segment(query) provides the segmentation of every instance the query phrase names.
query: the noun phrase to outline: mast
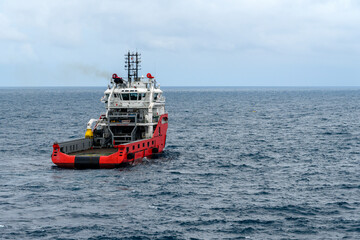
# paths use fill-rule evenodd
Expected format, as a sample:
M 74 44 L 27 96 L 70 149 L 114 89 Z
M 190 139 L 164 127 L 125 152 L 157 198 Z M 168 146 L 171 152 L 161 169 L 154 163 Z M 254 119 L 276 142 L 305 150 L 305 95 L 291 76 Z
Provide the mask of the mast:
M 139 64 L 138 59 L 138 55 L 137 51 L 135 55 L 135 59 L 136 63 L 135 61 L 136 65 L 135 76 L 135 81 L 139 80 L 138 79 L 138 64 Z
M 129 50 L 127 54 L 125 54 L 125 69 L 127 70 L 128 74 L 128 81 L 130 86 L 131 84 L 131 80 L 138 81 L 139 79 L 138 75 L 138 71 L 141 70 L 141 65 L 140 67 L 141 59 L 141 54 L 140 54 L 137 52 L 130 53 L 130 51 Z
M 124 67 L 126 67 L 128 71 L 128 82 L 131 83 L 131 73 L 130 60 L 129 62 L 130 58 L 130 51 L 128 51 L 128 54 L 126 59 L 125 57 L 125 62 L 128 64 Z

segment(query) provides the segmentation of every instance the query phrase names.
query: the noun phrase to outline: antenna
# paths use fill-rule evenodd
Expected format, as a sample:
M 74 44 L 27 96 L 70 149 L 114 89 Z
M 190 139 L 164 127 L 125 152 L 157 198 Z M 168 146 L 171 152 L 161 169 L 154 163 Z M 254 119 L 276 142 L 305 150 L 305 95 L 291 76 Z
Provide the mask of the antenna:
M 129 50 L 127 54 L 125 54 L 125 69 L 127 70 L 128 74 L 128 78 L 129 84 L 131 84 L 131 80 L 138 81 L 139 79 L 138 75 L 138 71 L 141 70 L 141 65 L 140 67 L 141 59 L 141 54 L 140 54 L 137 52 L 134 53 L 133 51 L 131 54 Z

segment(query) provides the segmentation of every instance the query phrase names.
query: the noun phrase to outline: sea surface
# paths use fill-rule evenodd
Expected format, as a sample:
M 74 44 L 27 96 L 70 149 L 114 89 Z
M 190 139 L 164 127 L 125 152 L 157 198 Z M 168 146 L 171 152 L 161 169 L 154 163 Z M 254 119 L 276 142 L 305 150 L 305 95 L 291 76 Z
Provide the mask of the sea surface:
M 166 150 L 158 159 L 145 159 L 135 164 L 117 169 L 99 170 L 78 170 L 60 169 L 53 164 L 50 158 L 53 142 L 84 137 L 87 122 L 91 118 L 97 118 L 105 109 L 100 100 L 105 89 L 101 88 L 0 88 L 0 239 L 360 239 L 360 88 L 216 88 L 209 88 L 163 88 L 169 114 L 169 125 Z

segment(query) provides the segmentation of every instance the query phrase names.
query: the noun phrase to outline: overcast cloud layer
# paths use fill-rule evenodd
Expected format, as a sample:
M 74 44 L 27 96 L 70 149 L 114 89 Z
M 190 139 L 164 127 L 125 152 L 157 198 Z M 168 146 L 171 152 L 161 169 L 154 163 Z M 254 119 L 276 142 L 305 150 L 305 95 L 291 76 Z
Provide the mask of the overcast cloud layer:
M 122 0 L 114 1 L 64 0 L 38 1 L 0 0 L 0 86 L 104 86 L 113 72 L 124 75 L 123 54 L 128 50 L 139 50 L 142 54 L 144 76 L 148 71 L 157 76 L 159 82 L 164 86 L 341 86 L 360 86 L 360 70 L 359 66 L 360 46 L 360 1 L 342 0 L 197 0 L 172 1 L 168 0 Z

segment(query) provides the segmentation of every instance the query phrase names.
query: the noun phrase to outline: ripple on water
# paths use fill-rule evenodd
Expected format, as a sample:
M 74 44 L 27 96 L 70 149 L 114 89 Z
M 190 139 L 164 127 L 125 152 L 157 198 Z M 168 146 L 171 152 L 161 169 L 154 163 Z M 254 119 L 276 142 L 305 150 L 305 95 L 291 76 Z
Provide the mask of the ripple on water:
M 360 232 L 360 184 L 359 153 L 360 125 L 356 119 L 360 119 L 360 89 L 279 88 L 165 88 L 169 115 L 169 125 L 166 150 L 157 158 L 146 158 L 118 169 L 90 170 L 79 171 L 59 168 L 53 165 L 50 159 L 52 143 L 82 137 L 88 120 L 96 117 L 105 110 L 98 100 L 103 94 L 103 88 L 36 88 L 32 89 L 0 89 L 0 161 L 0 234 L 3 239 L 218 239 L 336 239 L 344 238 L 358 239 Z

